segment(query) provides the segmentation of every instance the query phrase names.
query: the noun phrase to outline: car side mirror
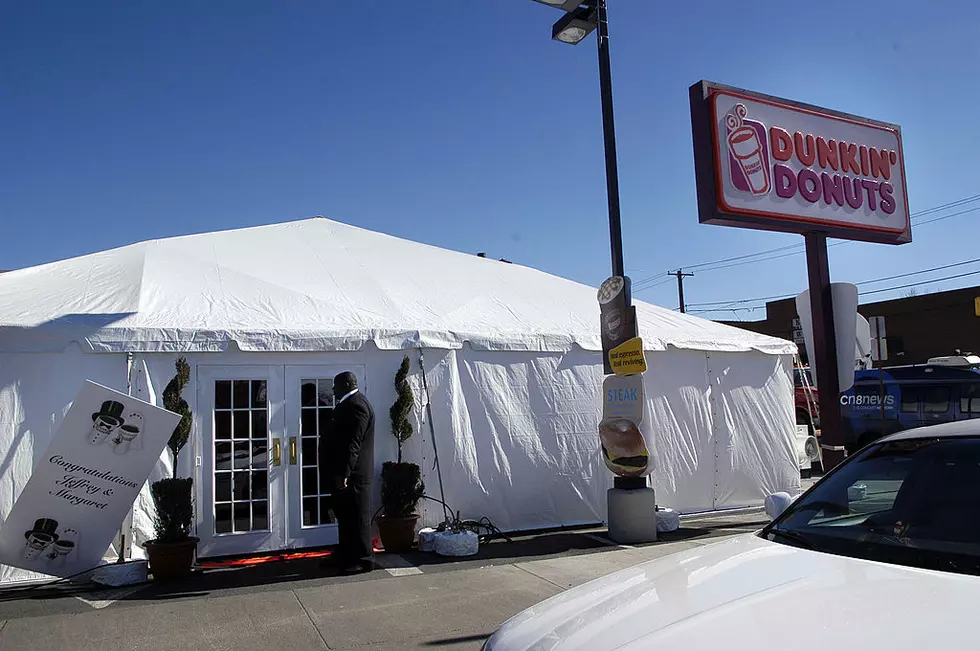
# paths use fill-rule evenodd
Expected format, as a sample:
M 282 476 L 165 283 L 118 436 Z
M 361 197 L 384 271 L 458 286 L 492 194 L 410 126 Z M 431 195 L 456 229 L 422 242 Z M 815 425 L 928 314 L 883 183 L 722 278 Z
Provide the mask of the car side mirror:
M 788 507 L 792 504 L 793 499 L 787 492 L 777 492 L 766 497 L 764 503 L 765 511 L 769 518 L 774 520 L 784 513 Z

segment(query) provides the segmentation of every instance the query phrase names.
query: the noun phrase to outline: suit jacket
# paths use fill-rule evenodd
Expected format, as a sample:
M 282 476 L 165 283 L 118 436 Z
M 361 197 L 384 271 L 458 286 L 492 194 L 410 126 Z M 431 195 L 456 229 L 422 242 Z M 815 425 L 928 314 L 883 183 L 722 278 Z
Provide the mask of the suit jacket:
M 375 416 L 373 408 L 365 396 L 359 391 L 337 405 L 333 412 L 333 417 L 327 447 L 326 471 L 335 481 L 347 479 L 349 483 L 370 483 L 373 477 L 374 465 L 374 442 Z

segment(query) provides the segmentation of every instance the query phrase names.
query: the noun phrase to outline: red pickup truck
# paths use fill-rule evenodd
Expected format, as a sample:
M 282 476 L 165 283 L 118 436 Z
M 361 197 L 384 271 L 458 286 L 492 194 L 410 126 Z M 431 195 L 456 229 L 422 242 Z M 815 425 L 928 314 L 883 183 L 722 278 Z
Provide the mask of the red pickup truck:
M 797 423 L 801 425 L 807 425 L 811 435 L 815 435 L 820 425 L 818 399 L 818 392 L 813 383 L 810 368 L 806 367 L 794 367 L 795 404 Z

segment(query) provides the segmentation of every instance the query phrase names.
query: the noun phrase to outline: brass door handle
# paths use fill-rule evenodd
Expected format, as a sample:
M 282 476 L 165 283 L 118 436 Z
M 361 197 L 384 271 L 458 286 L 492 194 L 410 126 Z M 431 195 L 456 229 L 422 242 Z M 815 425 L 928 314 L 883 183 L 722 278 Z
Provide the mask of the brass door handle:
M 273 445 L 272 466 L 281 466 L 281 441 L 276 437 L 273 441 Z
M 289 443 L 290 449 L 289 451 L 290 465 L 297 465 L 297 440 L 295 436 L 291 436 L 289 439 Z

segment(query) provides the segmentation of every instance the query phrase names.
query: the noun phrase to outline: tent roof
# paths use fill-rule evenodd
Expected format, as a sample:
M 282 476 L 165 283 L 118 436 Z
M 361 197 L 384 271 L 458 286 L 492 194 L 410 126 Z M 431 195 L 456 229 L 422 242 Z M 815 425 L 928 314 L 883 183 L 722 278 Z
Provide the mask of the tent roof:
M 0 275 L 0 352 L 61 351 L 74 340 L 85 350 L 100 352 L 225 351 L 233 342 L 244 351 L 356 350 L 370 340 L 383 350 L 421 346 L 459 349 L 466 341 L 475 348 L 499 350 L 566 351 L 576 344 L 587 350 L 600 350 L 596 289 L 529 268 L 434 247 L 319 218 L 272 225 L 154 240 Z M 788 355 L 797 349 L 791 343 L 642 303 L 637 303 L 637 314 L 646 349 L 661 350 L 668 346 L 709 351 L 758 351 Z

